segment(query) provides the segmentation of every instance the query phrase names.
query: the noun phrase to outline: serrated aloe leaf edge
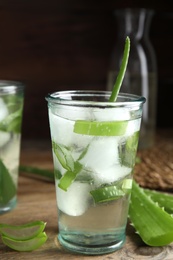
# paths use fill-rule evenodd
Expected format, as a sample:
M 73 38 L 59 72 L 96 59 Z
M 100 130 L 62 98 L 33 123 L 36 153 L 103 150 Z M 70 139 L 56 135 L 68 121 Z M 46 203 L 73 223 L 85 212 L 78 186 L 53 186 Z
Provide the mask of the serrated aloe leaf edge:
M 129 217 L 132 224 L 142 239 L 147 245 L 154 246 L 164 246 L 170 244 L 173 240 L 173 217 L 169 214 L 149 197 L 139 185 L 133 180 L 133 185 L 132 190 L 129 211 Z
M 164 207 L 164 209 L 167 213 L 172 214 L 173 214 L 173 198 L 172 194 L 165 193 L 154 190 L 144 189 L 144 191 L 146 194 L 147 195 L 154 201 L 158 203 L 160 207 Z

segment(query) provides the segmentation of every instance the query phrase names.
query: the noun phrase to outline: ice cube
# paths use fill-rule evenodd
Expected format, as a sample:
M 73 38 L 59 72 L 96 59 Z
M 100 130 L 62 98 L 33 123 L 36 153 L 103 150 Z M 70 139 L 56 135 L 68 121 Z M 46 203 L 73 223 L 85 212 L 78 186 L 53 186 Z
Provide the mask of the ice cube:
M 0 100 L 0 121 L 2 121 L 8 114 L 8 109 L 5 103 L 1 97 Z
M 74 126 L 75 121 L 73 121 L 62 118 L 50 113 L 49 115 L 50 119 L 51 135 L 53 141 L 57 143 L 62 144 L 70 148 L 71 147 L 75 145 L 75 146 L 77 150 L 79 146 L 81 148 L 87 146 L 93 137 L 88 135 L 84 136 L 77 134 L 73 132 Z
M 8 169 L 11 169 L 16 167 L 16 164 L 17 166 L 19 162 L 20 148 L 20 136 L 11 135 L 10 138 L 11 138 L 10 142 L 8 142 L 7 146 L 5 148 L 2 153 L 1 158 L 8 167 Z
M 133 133 L 139 131 L 140 129 L 141 119 L 137 119 L 129 121 L 127 127 L 126 132 L 126 136 L 132 135 Z
M 64 191 L 58 187 L 57 188 L 56 192 L 57 196 L 58 207 L 60 210 L 68 215 L 73 216 L 79 216 L 85 213 L 85 212 L 89 207 L 91 205 L 92 199 L 90 192 L 91 189 L 89 184 L 87 183 L 82 183 L 77 181 L 73 183 L 70 186 L 67 191 Z M 56 184 L 57 186 L 57 181 Z
M 118 146 L 119 137 L 95 137 L 90 144 L 87 151 L 85 155 L 80 161 L 85 168 L 90 168 L 99 173 L 100 172 L 105 172 L 106 169 L 111 167 L 115 164 L 119 163 L 119 159 Z
M 87 169 L 91 172 L 95 185 L 106 184 L 117 181 L 118 179 L 123 177 L 128 174 L 130 174 L 131 170 L 130 168 L 123 166 L 120 165 L 119 153 L 118 150 L 119 138 L 117 137 L 106 137 L 102 138 L 95 138 L 91 143 L 85 155 L 80 161 L 81 164 L 82 162 L 83 167 Z
M 126 108 L 108 108 L 104 109 L 93 109 L 92 113 L 95 118 L 95 120 L 100 121 L 113 121 L 118 120 L 116 121 L 129 120 L 130 118 L 130 113 L 128 109 Z
M 54 142 L 66 145 L 70 143 L 71 139 L 71 134 L 70 134 L 73 130 L 73 125 L 71 121 L 67 120 L 66 120 L 55 115 L 50 113 L 49 116 L 50 120 L 51 136 L 54 141 Z
M 72 121 L 79 120 L 91 120 L 93 119 L 92 108 L 86 107 L 79 107 L 75 106 L 71 107 L 72 106 L 66 106 L 62 105 L 62 106 L 57 108 L 52 111 L 54 115 L 58 116 L 59 117 L 69 120 L 74 120 Z
M 8 142 L 10 139 L 10 133 L 2 131 L 0 131 L 0 147 L 3 147 L 7 142 L 8 144 Z
M 11 176 L 13 179 L 14 183 L 16 183 L 17 185 L 18 173 L 19 162 L 20 150 L 20 135 L 10 135 L 10 139 L 6 146 L 4 147 L 3 152 L 1 155 L 1 159 L 2 159 L 4 163 L 7 167 Z
M 93 172 L 93 179 L 95 180 L 95 184 L 98 186 L 102 185 L 103 184 L 109 184 L 119 180 L 120 179 L 130 174 L 131 172 L 131 168 L 123 166 L 119 164 L 120 165 L 115 165 L 111 167 L 106 169 L 103 171 L 97 172 Z

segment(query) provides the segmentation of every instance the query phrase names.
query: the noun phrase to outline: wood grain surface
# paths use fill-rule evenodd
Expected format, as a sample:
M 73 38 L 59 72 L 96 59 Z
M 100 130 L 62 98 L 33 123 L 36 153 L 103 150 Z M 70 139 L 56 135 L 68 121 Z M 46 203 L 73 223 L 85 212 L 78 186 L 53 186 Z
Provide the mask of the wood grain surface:
M 58 231 L 57 224 L 58 221 L 57 216 L 57 211 L 55 197 L 55 188 L 53 183 L 30 177 L 28 177 L 21 173 L 19 177 L 18 198 L 18 203 L 16 208 L 12 211 L 6 214 L 0 216 L 0 223 L 21 224 L 36 220 L 42 220 L 47 222 L 45 230 L 48 236 L 47 242 L 40 248 L 32 252 L 17 252 L 7 247 L 0 241 L 0 260 L 29 259 L 47 259 L 45 260 L 54 259 L 95 259 L 104 260 L 108 259 L 127 260 L 143 260 L 147 259 L 160 260 L 173 260 L 173 244 L 163 247 L 152 247 L 146 246 L 135 232 L 132 226 L 128 222 L 127 229 L 127 235 L 126 242 L 123 248 L 113 253 L 99 256 L 84 256 L 74 254 L 63 249 L 57 241 L 57 235 Z M 22 143 L 21 164 L 36 166 L 47 169 L 52 169 L 52 158 L 50 146 L 50 142 L 32 142 Z M 170 144 L 170 138 L 162 139 L 167 140 L 168 147 Z

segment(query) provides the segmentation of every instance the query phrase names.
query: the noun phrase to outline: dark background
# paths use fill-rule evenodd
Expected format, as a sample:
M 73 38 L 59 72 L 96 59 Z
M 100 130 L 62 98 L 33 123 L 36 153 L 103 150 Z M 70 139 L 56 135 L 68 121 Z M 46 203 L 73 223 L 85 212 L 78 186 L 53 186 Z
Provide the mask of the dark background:
M 112 12 L 118 8 L 137 7 L 153 9 L 155 13 L 151 23 L 150 32 L 150 39 L 156 51 L 158 70 L 157 124 L 157 128 L 173 127 L 173 0 L 155 1 L 115 1 L 109 0 L 105 1 L 89 0 L 60 0 L 52 1 L 31 0 L 0 1 L 0 79 L 13 80 L 18 80 L 24 82 L 26 86 L 25 93 L 25 102 L 23 122 L 23 139 L 49 139 L 49 128 L 47 110 L 47 103 L 44 96 L 49 92 L 65 89 L 105 89 L 110 60 L 110 55 L 116 40 L 116 22 Z

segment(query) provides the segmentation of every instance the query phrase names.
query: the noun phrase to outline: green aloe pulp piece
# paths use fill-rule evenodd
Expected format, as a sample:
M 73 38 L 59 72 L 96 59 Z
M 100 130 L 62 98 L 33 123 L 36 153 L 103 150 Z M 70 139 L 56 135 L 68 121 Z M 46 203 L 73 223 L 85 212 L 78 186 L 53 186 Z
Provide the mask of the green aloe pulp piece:
M 0 234 L 4 235 L 4 236 L 14 240 L 23 241 L 28 240 L 37 236 L 43 231 L 46 225 L 46 223 L 42 221 L 35 221 L 33 222 L 21 225 L 14 225 L 4 224 L 0 224 Z
M 148 196 L 146 194 L 142 188 L 140 188 L 138 184 L 133 181 L 133 186 L 131 195 L 131 199 L 129 211 L 129 217 L 135 229 L 142 239 L 147 245 L 154 246 L 163 246 L 169 244 L 173 241 L 173 219 L 171 215 L 170 215 L 161 208 Z
M 60 180 L 59 185 L 58 183 L 58 187 L 64 190 L 65 191 L 67 191 L 68 188 L 75 179 L 77 175 L 81 170 L 82 169 L 82 165 L 77 161 L 76 163 L 75 161 L 74 171 L 72 172 L 73 171 L 68 171 L 64 174 Z
M 125 144 L 126 145 L 119 145 L 119 155 L 121 159 L 121 164 L 127 166 L 127 167 L 131 167 L 135 165 L 136 161 L 136 154 L 138 143 L 139 135 L 139 131 L 137 131 L 132 134 L 132 135 L 127 137 Z
M 99 188 L 95 190 L 90 191 L 90 193 L 92 196 L 96 204 L 97 203 L 101 203 L 110 201 L 119 199 L 121 197 L 125 195 L 125 191 L 124 193 L 121 189 L 119 189 L 114 185 L 110 186 L 108 186 Z
M 109 122 L 105 121 L 103 122 L 91 121 L 77 120 L 75 123 L 74 128 L 74 132 L 80 134 L 86 135 L 101 136 L 120 136 L 125 134 L 128 122 L 126 121 L 115 121 Z
M 153 201 L 158 203 L 160 207 L 163 207 L 165 211 L 169 213 L 169 214 L 173 214 L 173 195 L 157 191 L 154 190 L 144 189 L 145 194 L 150 197 Z
M 120 88 L 122 84 L 122 80 L 123 81 L 127 66 L 129 57 L 130 47 L 130 41 L 129 37 L 126 37 L 125 48 L 124 47 L 124 52 L 123 56 L 122 61 L 118 75 L 115 83 L 109 100 L 111 102 L 115 102 L 117 98 Z
M 57 143 L 53 142 L 52 143 L 53 150 L 55 154 L 63 168 L 64 168 L 69 171 L 73 171 L 74 169 L 74 161 L 71 155 L 71 153 L 65 146 L 56 144 Z
M 126 149 L 128 150 L 132 150 L 136 152 L 137 151 L 139 136 L 139 131 L 134 132 L 131 136 L 129 136 L 126 142 Z
M 122 184 L 122 190 L 127 191 L 131 191 L 132 187 L 132 179 L 125 179 Z
M 3 205 L 7 204 L 16 194 L 16 187 L 10 175 L 8 170 L 2 161 L 1 159 L 0 161 L 0 204 Z
M 71 184 L 76 178 L 76 177 L 81 170 L 82 169 L 82 165 L 79 162 L 79 160 L 83 158 L 85 155 L 88 149 L 88 146 L 85 148 L 79 157 L 77 161 L 74 161 L 70 151 L 66 148 L 61 145 L 61 146 L 53 142 L 53 150 L 58 159 L 61 164 L 63 168 L 67 170 L 63 176 L 60 179 L 58 186 L 65 191 L 67 191 L 68 188 Z M 59 176 L 60 175 L 58 170 L 56 170 L 56 172 L 55 176 Z
M 45 243 L 47 239 L 47 236 L 45 232 L 44 232 L 42 233 L 41 233 L 37 236 L 31 239 L 23 241 L 16 240 L 9 238 L 4 235 L 2 235 L 2 242 L 9 247 L 14 250 L 23 252 L 32 251 L 37 249 Z

